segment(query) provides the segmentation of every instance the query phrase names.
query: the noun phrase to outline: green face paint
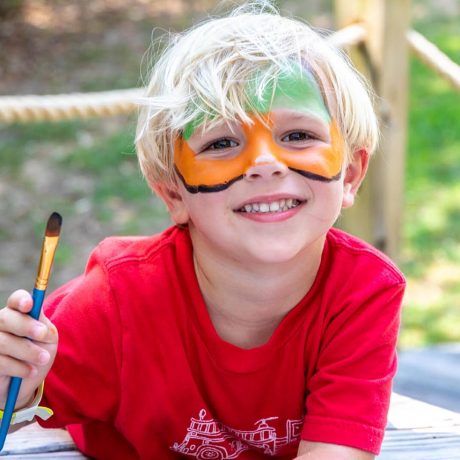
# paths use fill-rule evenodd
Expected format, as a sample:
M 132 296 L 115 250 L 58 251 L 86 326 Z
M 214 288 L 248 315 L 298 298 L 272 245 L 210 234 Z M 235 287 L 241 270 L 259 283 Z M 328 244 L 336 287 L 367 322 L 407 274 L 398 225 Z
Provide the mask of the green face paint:
M 296 63 L 293 63 L 292 67 L 285 70 L 281 73 L 276 81 L 270 81 L 260 98 L 256 96 L 258 88 L 261 84 L 260 77 L 257 77 L 248 83 L 248 91 L 251 109 L 249 111 L 265 114 L 277 108 L 287 108 L 311 115 L 317 117 L 327 124 L 330 124 L 331 118 L 323 100 L 319 86 L 311 73 Z

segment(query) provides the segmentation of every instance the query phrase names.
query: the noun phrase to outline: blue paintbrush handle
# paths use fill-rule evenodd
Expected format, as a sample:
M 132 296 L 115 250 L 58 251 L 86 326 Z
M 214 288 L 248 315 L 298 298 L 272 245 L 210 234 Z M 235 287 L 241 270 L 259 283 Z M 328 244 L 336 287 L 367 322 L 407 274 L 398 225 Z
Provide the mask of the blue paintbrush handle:
M 32 295 L 33 301 L 33 305 L 32 309 L 29 314 L 35 319 L 38 320 L 41 310 L 45 294 L 46 291 L 35 288 L 33 289 Z
M 0 452 L 3 448 L 9 428 L 21 385 L 23 379 L 19 377 L 12 377 L 9 386 L 7 399 L 0 428 Z M 42 290 L 34 288 L 32 295 L 33 305 L 32 309 L 29 314 L 31 316 L 35 319 L 38 319 L 40 314 L 45 294 L 45 290 Z
M 0 430 L 0 452 L 3 448 L 4 444 L 9 428 L 11 420 L 14 410 L 19 392 L 22 381 L 22 378 L 16 377 L 12 377 L 10 383 L 8 393 L 7 401 L 5 407 L 1 425 Z

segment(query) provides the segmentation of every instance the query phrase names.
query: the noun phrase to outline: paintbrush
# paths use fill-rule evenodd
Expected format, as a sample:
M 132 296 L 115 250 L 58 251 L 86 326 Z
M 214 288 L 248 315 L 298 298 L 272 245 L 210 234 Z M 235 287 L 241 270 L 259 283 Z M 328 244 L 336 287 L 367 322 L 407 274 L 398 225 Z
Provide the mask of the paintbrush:
M 60 233 L 62 221 L 60 214 L 53 212 L 48 220 L 41 250 L 41 255 L 34 288 L 32 293 L 33 305 L 29 315 L 38 320 L 48 284 L 49 277 Z M 19 392 L 22 381 L 22 378 L 12 376 L 8 391 L 7 399 L 0 428 L 0 452 L 3 448 L 4 444 L 9 428 Z

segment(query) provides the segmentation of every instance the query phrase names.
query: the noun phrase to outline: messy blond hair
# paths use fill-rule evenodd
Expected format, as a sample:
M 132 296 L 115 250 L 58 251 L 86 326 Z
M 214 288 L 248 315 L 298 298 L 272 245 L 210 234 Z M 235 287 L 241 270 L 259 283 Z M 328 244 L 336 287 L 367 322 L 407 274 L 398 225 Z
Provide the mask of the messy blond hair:
M 199 120 L 210 125 L 220 118 L 250 122 L 247 112 L 251 102 L 251 95 L 247 94 L 248 83 L 258 73 L 256 95 L 264 95 L 264 89 L 276 82 L 283 70 L 292 66 L 293 61 L 308 67 L 319 83 L 328 110 L 337 123 L 345 141 L 348 160 L 352 151 L 365 148 L 370 154 L 375 149 L 378 137 L 377 123 L 368 87 L 341 52 L 328 43 L 325 38 L 301 21 L 280 16 L 277 10 L 267 1 L 258 1 L 239 7 L 225 17 L 210 19 L 180 34 L 172 36 L 169 44 L 154 66 L 145 96 L 140 102 L 140 110 L 136 139 L 137 152 L 142 172 L 151 187 L 160 182 L 171 181 L 174 175 L 173 158 L 174 141 L 182 134 L 185 127 Z

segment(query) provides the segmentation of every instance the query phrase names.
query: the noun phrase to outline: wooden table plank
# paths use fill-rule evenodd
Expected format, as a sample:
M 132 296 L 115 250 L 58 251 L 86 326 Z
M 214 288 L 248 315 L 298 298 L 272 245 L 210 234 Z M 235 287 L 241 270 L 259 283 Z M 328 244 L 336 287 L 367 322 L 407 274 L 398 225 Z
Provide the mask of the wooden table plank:
M 381 454 L 377 460 L 460 460 L 460 414 L 403 396 L 393 393 L 389 415 L 389 421 Z M 20 459 L 27 460 L 60 459 L 82 460 L 87 458 L 77 451 L 68 433 L 64 430 L 44 430 L 37 423 L 26 427 L 8 436 L 4 448 L 0 456 L 7 456 L 12 459 Z
M 460 460 L 460 414 L 426 403 L 393 393 L 391 402 L 387 428 L 381 454 L 377 459 L 381 460 Z
M 66 459 L 75 460 L 79 460 L 87 458 L 84 457 L 76 451 L 72 451 L 70 452 L 59 452 L 49 453 L 49 452 L 38 454 L 30 454 L 8 455 L 8 459 L 27 460 L 47 460 L 54 459 L 63 460 L 61 459 L 68 460 Z
M 8 456 L 8 458 L 21 458 L 27 460 L 50 458 L 79 459 L 87 458 L 75 450 L 75 446 L 68 432 L 62 429 L 43 429 L 37 424 L 32 424 L 8 435 L 3 449 L 0 456 Z

